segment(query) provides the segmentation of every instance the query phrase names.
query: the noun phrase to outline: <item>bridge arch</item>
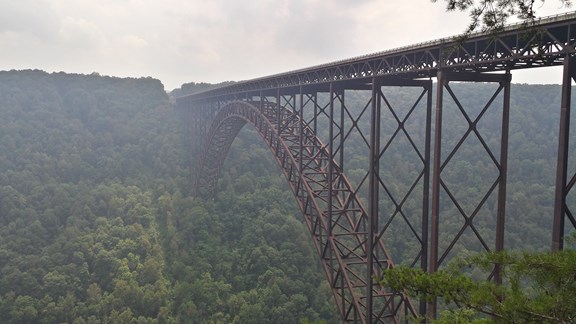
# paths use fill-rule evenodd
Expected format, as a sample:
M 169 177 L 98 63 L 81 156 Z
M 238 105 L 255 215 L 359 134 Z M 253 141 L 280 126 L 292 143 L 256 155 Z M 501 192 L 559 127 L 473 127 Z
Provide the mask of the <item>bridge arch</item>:
M 246 124 L 252 125 L 263 139 L 273 154 L 285 177 L 302 213 L 331 288 L 341 317 L 346 322 L 371 322 L 370 318 L 395 323 L 400 317 L 416 314 L 416 310 L 409 299 L 403 294 L 383 288 L 373 281 L 373 276 L 379 276 L 383 269 L 393 267 L 393 261 L 380 239 L 374 246 L 369 247 L 367 213 L 338 164 L 330 158 L 327 148 L 311 129 L 302 122 L 298 114 L 287 108 L 268 101 L 232 101 L 221 107 L 209 126 L 202 145 L 195 186 L 198 193 L 213 196 L 216 192 L 218 179 L 227 153 L 235 137 Z M 372 251 L 372 259 L 369 263 L 368 251 Z M 367 315 L 368 309 L 373 313 Z

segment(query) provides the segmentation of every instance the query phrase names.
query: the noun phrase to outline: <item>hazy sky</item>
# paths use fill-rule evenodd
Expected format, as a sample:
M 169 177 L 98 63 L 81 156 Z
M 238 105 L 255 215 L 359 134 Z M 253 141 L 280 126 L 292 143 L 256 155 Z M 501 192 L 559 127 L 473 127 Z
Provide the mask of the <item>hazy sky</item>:
M 160 79 L 168 91 L 188 82 L 214 82 L 249 79 L 454 35 L 463 31 L 467 23 L 467 13 L 445 13 L 443 0 L 435 4 L 428 0 L 0 0 L 0 70 L 23 69 L 41 69 L 49 72 L 92 73 L 124 77 L 151 77 Z M 546 68 L 536 72 L 513 74 L 513 82 L 561 83 L 559 70 Z M 546 15 L 569 11 L 556 0 L 547 0 L 545 5 L 536 12 Z

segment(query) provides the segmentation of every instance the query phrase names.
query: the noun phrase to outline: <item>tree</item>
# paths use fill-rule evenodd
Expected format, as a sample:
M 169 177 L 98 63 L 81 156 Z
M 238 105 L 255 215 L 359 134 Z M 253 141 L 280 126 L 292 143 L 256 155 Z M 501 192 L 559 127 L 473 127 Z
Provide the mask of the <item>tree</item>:
M 429 300 L 440 297 L 448 306 L 448 310 L 441 313 L 438 321 L 442 323 L 471 322 L 475 321 L 505 323 L 526 323 L 530 322 L 547 323 L 567 323 L 576 321 L 576 250 L 564 250 L 556 253 L 541 252 L 531 253 L 494 252 L 476 255 L 458 260 L 445 269 L 434 273 L 425 273 L 420 269 L 401 267 L 385 270 L 381 281 L 382 285 L 397 290 L 405 290 L 410 295 Z M 489 272 L 497 264 L 501 266 L 503 284 L 499 285 L 492 281 L 473 279 L 471 275 L 465 274 L 466 269 L 477 267 Z
M 466 34 L 479 30 L 487 32 L 498 32 L 503 30 L 507 20 L 511 17 L 516 17 L 527 24 L 534 23 L 538 16 L 534 8 L 536 2 L 544 4 L 545 0 L 444 0 L 446 3 L 446 11 L 466 11 L 469 13 L 471 20 L 466 30 Z M 570 7 L 573 0 L 558 0 L 563 7 Z M 430 0 L 436 2 L 439 0 Z

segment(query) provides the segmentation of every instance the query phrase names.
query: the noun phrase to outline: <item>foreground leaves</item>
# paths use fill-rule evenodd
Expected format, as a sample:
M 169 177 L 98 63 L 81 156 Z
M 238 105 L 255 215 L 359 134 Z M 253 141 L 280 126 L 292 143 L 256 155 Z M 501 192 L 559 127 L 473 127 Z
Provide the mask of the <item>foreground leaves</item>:
M 479 30 L 481 31 L 494 33 L 503 31 L 506 24 L 509 18 L 516 17 L 528 25 L 532 24 L 536 21 L 537 15 L 536 11 L 546 0 L 535 1 L 537 0 L 445 0 L 446 4 L 446 11 L 461 11 L 468 12 L 470 18 L 470 22 L 466 30 L 466 34 Z M 572 0 L 557 0 L 560 8 L 564 7 L 569 8 L 572 4 Z M 432 0 L 433 3 L 439 0 Z
M 511 323 L 537 322 L 542 323 L 573 322 L 576 318 L 576 250 L 566 250 L 555 253 L 540 252 L 536 253 L 519 253 L 505 252 L 481 254 L 457 260 L 444 270 L 433 273 L 425 273 L 420 269 L 414 269 L 402 266 L 384 271 L 381 284 L 396 290 L 405 290 L 411 295 L 430 301 L 439 296 L 449 308 L 440 314 L 439 322 L 452 322 L 473 321 Z M 480 269 L 489 273 L 496 265 L 500 265 L 503 282 L 500 286 L 492 281 L 480 280 L 467 273 L 472 269 Z

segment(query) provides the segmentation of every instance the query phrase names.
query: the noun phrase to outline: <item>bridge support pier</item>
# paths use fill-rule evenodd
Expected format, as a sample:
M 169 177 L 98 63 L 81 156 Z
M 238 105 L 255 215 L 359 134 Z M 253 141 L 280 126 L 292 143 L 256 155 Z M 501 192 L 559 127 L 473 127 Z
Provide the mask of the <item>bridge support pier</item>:
M 552 238 L 552 251 L 558 251 L 563 249 L 565 230 L 565 222 L 567 218 L 576 230 L 576 220 L 573 214 L 568 207 L 566 202 L 568 194 L 576 182 L 576 174 L 572 175 L 568 182 L 568 159 L 570 139 L 570 123 L 572 82 L 576 79 L 576 58 L 568 54 L 563 61 L 563 77 L 559 133 L 556 178 L 555 199 Z
M 190 142 L 187 146 L 187 155 L 189 168 L 191 177 L 194 176 L 193 185 L 194 190 L 197 194 L 201 188 L 207 192 L 203 193 L 209 196 L 216 192 L 215 182 L 213 187 L 201 179 L 195 176 L 199 172 L 198 168 L 206 157 L 204 153 L 204 141 L 208 134 L 210 123 L 214 118 L 221 104 L 220 100 L 213 100 L 200 103 L 189 103 L 189 106 L 179 108 L 178 112 L 181 124 L 183 124 L 181 129 L 185 132 L 184 139 Z
M 299 116 L 301 123 L 297 128 L 299 143 L 293 151 L 300 172 L 305 174 L 307 185 L 317 192 L 320 215 L 305 211 L 310 230 L 317 239 L 317 246 L 342 317 L 345 321 L 372 323 L 393 322 L 403 316 L 413 315 L 418 312 L 408 300 L 380 286 L 377 279 L 383 270 L 394 265 L 384 243 L 387 238 L 400 239 L 397 229 L 403 226 L 413 242 L 417 242 L 418 248 L 401 262 L 412 266 L 420 265 L 426 272 L 428 251 L 428 207 L 432 86 L 431 80 L 413 80 L 409 79 L 381 80 L 376 78 L 343 89 L 338 86 L 329 84 L 306 91 L 301 87 L 299 91 L 299 104 L 290 96 L 282 97 L 279 103 Z M 404 104 L 396 108 L 387 97 L 401 87 L 419 90 L 411 107 Z M 410 169 L 411 174 L 403 192 L 399 192 L 390 178 L 383 175 L 382 171 L 394 174 L 393 166 L 400 166 Z M 413 151 L 412 159 L 395 165 L 387 164 L 400 147 Z M 366 156 L 365 176 L 357 176 L 352 183 L 345 175 L 350 167 L 356 168 Z M 306 133 L 317 134 L 324 143 L 311 143 Z M 306 156 L 314 156 L 315 172 L 309 172 L 311 163 Z M 384 127 L 379 123 L 389 117 L 395 118 Z M 363 207 L 358 195 L 367 198 L 367 208 Z M 346 99 L 350 96 L 356 96 L 352 101 L 358 105 L 350 106 Z M 325 220 L 327 226 L 317 226 Z M 388 205 L 382 203 L 383 198 L 389 201 Z M 363 140 L 366 146 L 357 146 Z M 348 159 L 359 158 L 353 163 Z M 336 242 L 337 246 L 330 246 L 331 242 Z M 349 143 L 356 143 L 354 148 Z
M 501 251 L 504 246 L 504 232 L 506 191 L 510 89 L 511 76 L 509 72 L 505 74 L 487 74 L 479 73 L 439 71 L 437 75 L 437 94 L 435 122 L 434 157 L 433 164 L 430 257 L 429 272 L 436 272 L 442 263 L 455 248 L 459 241 L 465 231 L 472 231 L 484 251 Z M 450 188 L 449 180 L 442 176 L 446 173 L 446 167 L 453 159 L 468 138 L 473 138 L 478 141 L 496 168 L 497 175 L 495 180 L 489 184 L 486 192 L 477 203 L 465 209 L 463 202 L 458 200 L 456 190 Z M 452 81 L 498 83 L 498 88 L 474 119 L 462 104 L 448 83 Z M 456 143 L 453 148 L 449 148 L 447 156 L 443 159 L 442 132 L 446 129 L 443 125 L 444 94 L 446 90 L 468 125 L 467 129 Z M 497 99 L 501 92 L 502 107 L 500 152 L 498 158 L 485 141 L 478 127 L 478 123 Z M 475 224 L 474 220 L 485 206 L 497 187 L 497 202 L 496 219 L 492 221 L 494 227 L 491 232 L 496 234 L 493 238 L 482 232 L 480 226 Z M 442 235 L 444 240 L 440 243 L 440 230 L 441 222 L 440 215 L 447 216 L 450 204 L 452 208 L 451 213 L 460 215 L 455 220 L 463 223 L 455 236 L 450 240 L 446 238 L 452 235 Z M 497 282 L 501 281 L 499 267 L 495 267 L 489 277 Z M 436 301 L 429 303 L 428 316 L 436 317 Z M 490 244 L 491 239 L 494 243 Z
M 368 254 L 367 277 L 371 286 L 379 284 L 373 282 L 372 277 L 379 277 L 383 269 L 377 253 L 379 245 L 383 245 L 384 235 L 394 236 L 392 223 L 397 219 L 402 219 L 412 231 L 413 239 L 420 243 L 420 250 L 415 259 L 401 261 L 412 266 L 419 264 L 423 271 L 427 271 L 428 264 L 429 196 L 431 119 L 432 99 L 432 81 L 403 79 L 393 80 L 381 80 L 374 78 L 371 86 L 370 149 L 369 153 L 368 194 L 368 234 L 367 250 L 373 252 Z M 392 147 L 403 139 L 411 143 L 406 149 L 411 149 L 418 157 L 421 163 L 421 169 L 411 170 L 419 175 L 409 185 L 410 189 L 402 194 L 390 189 L 390 184 L 381 171 L 389 171 L 391 169 L 381 170 L 381 165 L 385 165 L 385 156 L 394 154 Z M 416 89 L 422 88 L 422 92 L 416 95 L 413 105 L 402 114 L 399 107 L 394 107 L 387 97 L 387 87 L 391 92 L 400 87 Z M 422 209 L 419 216 L 420 228 L 418 233 L 415 224 L 411 224 L 407 216 L 406 203 L 419 185 L 422 191 L 421 202 Z M 424 109 L 423 124 L 417 125 L 423 130 L 422 135 L 423 148 L 416 145 L 413 137 L 418 135 L 412 133 L 408 126 L 409 120 L 414 118 L 415 112 L 420 109 Z M 383 126 L 381 122 L 385 111 L 394 117 L 395 124 Z M 392 202 L 391 208 L 382 210 L 381 205 L 384 196 Z M 367 303 L 370 308 L 374 308 L 372 294 L 367 294 Z M 419 311 L 421 315 L 426 313 L 426 302 L 421 302 Z M 386 139 L 384 131 L 393 134 Z M 404 309 L 405 315 L 415 310 Z M 390 309 L 395 309 L 395 305 L 390 305 Z

